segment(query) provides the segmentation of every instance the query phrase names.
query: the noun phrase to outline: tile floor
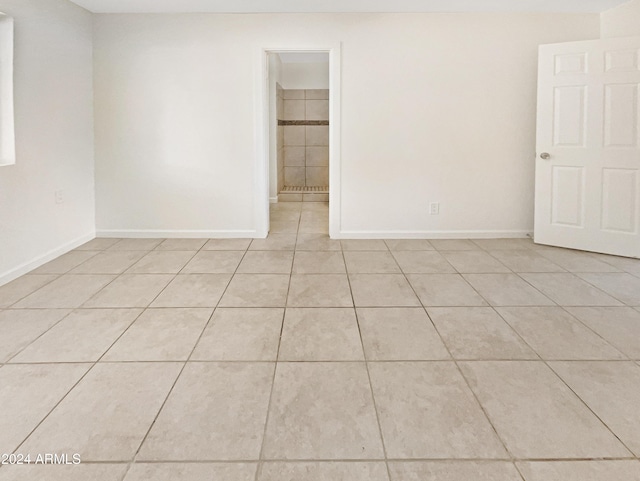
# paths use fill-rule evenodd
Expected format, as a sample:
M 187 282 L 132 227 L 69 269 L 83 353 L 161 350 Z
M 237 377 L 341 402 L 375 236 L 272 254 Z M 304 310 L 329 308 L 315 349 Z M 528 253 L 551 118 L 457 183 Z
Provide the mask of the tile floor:
M 327 204 L 282 203 L 272 207 L 272 235 L 263 240 L 133 239 L 97 239 L 0 288 L 0 454 L 81 454 L 81 466 L 0 466 L 0 480 L 215 481 L 640 481 L 640 261 L 534 245 L 527 239 L 463 240 L 330 240 L 327 235 Z

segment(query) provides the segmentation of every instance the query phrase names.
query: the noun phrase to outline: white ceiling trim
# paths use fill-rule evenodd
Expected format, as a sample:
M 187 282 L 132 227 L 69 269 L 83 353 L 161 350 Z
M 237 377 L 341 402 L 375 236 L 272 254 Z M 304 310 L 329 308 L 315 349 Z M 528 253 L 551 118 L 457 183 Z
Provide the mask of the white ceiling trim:
M 329 63 L 329 54 L 324 52 L 281 52 L 279 54 L 280 58 L 283 63 Z
M 629 0 L 70 0 L 94 13 L 332 13 L 383 12 L 413 13 L 424 12 L 523 12 L 598 13 L 627 2 Z

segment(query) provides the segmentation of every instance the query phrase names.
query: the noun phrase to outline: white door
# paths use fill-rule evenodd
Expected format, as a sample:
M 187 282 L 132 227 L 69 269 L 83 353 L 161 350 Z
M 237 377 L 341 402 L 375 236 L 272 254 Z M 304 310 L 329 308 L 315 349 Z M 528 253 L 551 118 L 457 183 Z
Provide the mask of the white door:
M 539 59 L 535 223 L 535 242 L 545 244 L 631 257 L 640 257 L 640 37 L 622 38 L 544 45 L 539 48 Z

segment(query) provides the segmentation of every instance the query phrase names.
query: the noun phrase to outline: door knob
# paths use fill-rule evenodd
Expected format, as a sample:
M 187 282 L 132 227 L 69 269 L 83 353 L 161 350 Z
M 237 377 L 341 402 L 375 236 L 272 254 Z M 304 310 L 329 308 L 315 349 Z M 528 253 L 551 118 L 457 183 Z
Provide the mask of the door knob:
M 544 160 L 549 160 L 551 157 L 550 153 L 544 152 L 540 154 L 540 158 Z

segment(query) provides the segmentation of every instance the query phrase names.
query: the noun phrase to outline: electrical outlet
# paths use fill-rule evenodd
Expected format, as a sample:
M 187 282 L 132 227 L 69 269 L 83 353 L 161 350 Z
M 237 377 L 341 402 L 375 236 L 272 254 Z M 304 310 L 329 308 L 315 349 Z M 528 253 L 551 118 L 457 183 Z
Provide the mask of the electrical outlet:
M 439 215 L 440 205 L 438 202 L 434 202 L 429 204 L 429 211 L 430 215 Z
M 64 191 L 62 190 L 58 190 L 54 192 L 55 198 L 55 202 L 56 204 L 60 204 L 64 203 Z

